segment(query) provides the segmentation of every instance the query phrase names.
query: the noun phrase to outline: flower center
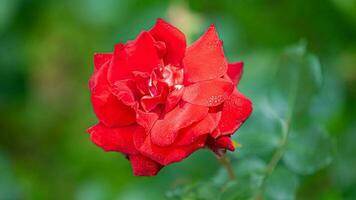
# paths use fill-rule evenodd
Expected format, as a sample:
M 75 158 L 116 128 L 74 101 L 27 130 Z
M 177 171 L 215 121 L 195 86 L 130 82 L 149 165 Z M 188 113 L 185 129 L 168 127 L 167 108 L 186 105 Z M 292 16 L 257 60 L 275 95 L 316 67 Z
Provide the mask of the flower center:
M 160 94 L 162 90 L 162 87 L 167 87 L 168 85 L 168 90 L 171 91 L 175 89 L 181 89 L 183 86 L 183 70 L 182 68 L 178 68 L 171 65 L 167 65 L 163 67 L 159 67 L 155 68 L 151 74 L 148 84 L 148 86 L 151 96 L 156 96 Z

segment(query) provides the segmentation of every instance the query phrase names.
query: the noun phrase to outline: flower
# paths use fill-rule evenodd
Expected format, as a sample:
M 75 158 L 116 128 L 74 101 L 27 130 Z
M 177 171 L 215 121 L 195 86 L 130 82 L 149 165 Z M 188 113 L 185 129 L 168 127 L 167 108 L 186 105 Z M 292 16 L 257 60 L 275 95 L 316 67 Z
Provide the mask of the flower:
M 116 44 L 112 53 L 99 53 L 94 55 L 94 72 L 89 82 L 92 104 L 99 123 L 88 129 L 92 142 L 106 151 L 111 151 L 123 153 L 131 163 L 134 175 L 145 176 L 154 176 L 162 167 L 182 160 L 198 149 L 208 147 L 220 156 L 227 150 L 234 151 L 234 146 L 230 137 L 250 115 L 252 111 L 251 101 L 240 93 L 236 88 L 243 72 L 243 63 L 239 62 L 228 64 L 223 51 L 222 42 L 218 37 L 215 26 L 211 25 L 202 37 L 187 48 L 185 36 L 182 32 L 162 19 L 158 19 L 153 28 L 148 31 L 142 31 L 135 40 L 129 41 L 125 44 Z

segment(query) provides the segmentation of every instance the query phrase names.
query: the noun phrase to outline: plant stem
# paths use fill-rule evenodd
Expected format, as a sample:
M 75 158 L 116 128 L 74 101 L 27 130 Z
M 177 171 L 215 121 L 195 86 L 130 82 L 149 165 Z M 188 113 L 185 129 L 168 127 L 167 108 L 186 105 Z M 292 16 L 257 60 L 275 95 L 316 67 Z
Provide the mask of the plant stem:
M 280 143 L 276 150 L 272 156 L 271 160 L 268 162 L 265 173 L 264 177 L 263 177 L 261 186 L 259 191 L 254 198 L 254 200 L 258 200 L 263 199 L 263 195 L 265 191 L 266 183 L 267 178 L 272 174 L 279 162 L 282 158 L 283 157 L 286 146 L 288 139 L 289 132 L 290 126 L 290 118 L 288 118 L 288 120 L 284 123 L 282 123 L 282 138 Z
M 270 161 L 267 166 L 266 175 L 266 177 L 270 175 L 274 170 L 278 163 L 282 158 L 285 150 L 285 147 L 287 143 L 289 132 L 289 123 L 287 120 L 287 122 L 283 124 L 282 139 L 279 146 L 273 155 Z
M 219 161 L 220 161 L 226 170 L 228 174 L 229 180 L 232 181 L 236 179 L 236 177 L 232 167 L 231 163 L 229 159 L 226 155 L 224 155 L 220 157 L 217 157 Z
M 280 143 L 276 150 L 272 156 L 271 160 L 268 162 L 265 174 L 263 178 L 260 190 L 255 197 L 255 200 L 258 200 L 262 198 L 265 190 L 267 178 L 272 174 L 279 162 L 282 158 L 284 154 L 288 140 L 288 138 L 290 131 L 291 122 L 294 111 L 296 100 L 298 88 L 298 78 L 296 82 L 291 89 L 289 96 L 289 108 L 287 113 L 286 120 L 281 120 L 282 128 L 282 138 Z M 298 77 L 299 77 L 299 70 L 297 76 Z

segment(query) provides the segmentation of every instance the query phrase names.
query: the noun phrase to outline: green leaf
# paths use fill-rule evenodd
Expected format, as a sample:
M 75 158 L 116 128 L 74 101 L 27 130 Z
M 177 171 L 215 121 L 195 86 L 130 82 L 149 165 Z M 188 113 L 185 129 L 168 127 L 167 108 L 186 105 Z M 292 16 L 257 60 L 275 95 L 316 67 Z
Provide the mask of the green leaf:
M 294 174 L 284 167 L 279 167 L 275 169 L 274 173 L 269 176 L 266 182 L 265 197 L 266 200 L 294 200 L 298 186 L 298 179 L 297 175 Z
M 356 24 L 356 2 L 351 0 L 332 0 L 331 2 L 335 4 L 338 9 L 347 16 L 353 20 L 354 24 Z
M 109 199 L 111 192 L 109 188 L 103 183 L 99 181 L 93 180 L 94 181 L 89 181 L 79 186 L 77 191 L 76 198 L 76 199 L 81 200 L 86 200 L 105 199 Z
M 238 181 L 229 182 L 225 188 L 224 188 L 220 198 L 222 200 L 234 200 L 245 199 L 249 199 L 253 196 L 253 192 L 249 186 L 248 184 L 243 184 L 247 181 L 243 179 L 239 179 Z
M 220 185 L 222 185 L 222 193 L 220 199 L 225 200 L 244 199 L 248 199 L 252 197 L 256 194 L 262 183 L 263 178 L 266 167 L 266 165 L 264 161 L 258 158 L 246 158 L 233 163 L 234 171 L 237 177 L 236 181 L 229 182 L 226 171 L 222 167 L 219 172 L 213 179 L 213 183 Z
M 13 170 L 14 169 L 12 164 L 6 155 L 0 150 L 0 195 L 1 199 L 22 199 L 23 197 L 23 189 L 21 184 L 20 183 Z
M 288 167 L 292 170 L 300 174 L 308 174 L 312 173 L 331 162 L 331 143 L 326 134 L 318 129 L 310 128 L 313 122 L 310 118 L 310 111 L 313 100 L 318 94 L 321 88 L 322 78 L 320 63 L 317 57 L 311 54 L 306 51 L 306 43 L 302 41 L 300 44 L 291 47 L 286 50 L 281 59 L 276 75 L 275 87 L 271 91 L 267 103 L 271 107 L 264 106 L 265 110 L 270 110 L 271 115 L 278 119 L 283 127 L 282 132 L 282 139 L 283 143 L 281 148 L 284 148 L 286 141 L 287 143 L 284 159 Z M 294 134 L 290 133 L 292 128 Z
M 0 32 L 1 32 L 5 29 L 7 25 L 11 24 L 12 18 L 14 17 L 19 5 L 19 1 L 17 0 L 2 0 L 0 3 L 1 4 L 0 9 Z
M 332 165 L 332 173 L 333 179 L 340 188 L 355 188 L 356 178 L 356 172 L 355 168 L 356 164 L 356 150 L 355 146 L 356 136 L 356 121 L 355 119 L 351 125 L 350 123 L 348 130 L 341 135 L 338 139 L 337 144 L 338 149 L 337 150 L 337 155 L 335 155 L 335 160 Z
M 279 120 L 274 117 L 266 110 L 267 106 L 261 103 L 258 106 L 254 108 L 254 112 L 248 122 L 248 125 L 241 127 L 235 136 L 242 146 L 237 150 L 240 154 L 232 154 L 241 158 L 253 156 L 261 156 L 261 157 L 270 155 L 273 150 L 278 146 L 280 135 L 281 129 L 280 125 Z
M 172 199 L 187 200 L 214 200 L 218 199 L 221 192 L 221 187 L 211 182 L 199 182 L 199 183 L 176 188 L 175 189 L 168 192 L 166 194 L 167 197 Z
M 285 119 L 292 116 L 299 116 L 305 114 L 309 108 L 313 98 L 318 92 L 321 86 L 322 80 L 321 68 L 319 60 L 315 55 L 311 54 L 306 51 L 306 43 L 302 40 L 300 43 L 285 50 L 284 54 L 281 57 L 276 73 L 274 83 L 269 95 L 269 100 L 272 106 L 282 119 Z
M 332 160 L 332 154 L 334 146 L 332 141 L 326 132 L 319 128 L 310 128 L 305 130 L 296 132 L 291 131 L 283 159 L 288 168 L 297 173 L 304 175 L 311 174 L 320 169 L 328 165 Z

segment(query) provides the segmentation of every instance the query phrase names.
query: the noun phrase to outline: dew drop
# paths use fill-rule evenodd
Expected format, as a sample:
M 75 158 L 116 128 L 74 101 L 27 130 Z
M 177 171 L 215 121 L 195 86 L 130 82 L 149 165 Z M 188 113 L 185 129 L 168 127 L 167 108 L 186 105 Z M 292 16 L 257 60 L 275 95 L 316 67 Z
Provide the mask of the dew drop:
M 217 105 L 223 102 L 224 101 L 224 97 L 221 95 L 212 95 L 208 100 L 208 105 L 213 106 L 213 105 Z

